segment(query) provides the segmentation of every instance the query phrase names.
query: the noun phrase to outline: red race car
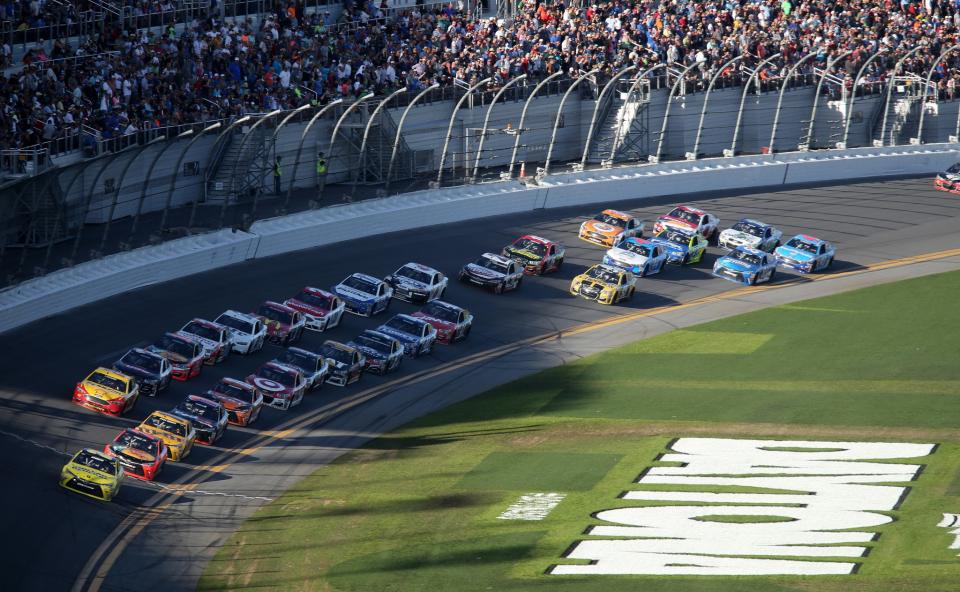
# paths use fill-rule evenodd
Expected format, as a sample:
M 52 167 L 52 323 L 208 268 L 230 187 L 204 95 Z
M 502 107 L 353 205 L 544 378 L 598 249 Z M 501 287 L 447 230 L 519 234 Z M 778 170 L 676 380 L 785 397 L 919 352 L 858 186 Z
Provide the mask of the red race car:
M 302 400 L 306 387 L 306 380 L 301 370 L 292 367 L 274 362 L 267 362 L 246 378 L 246 382 L 257 388 L 266 404 L 279 409 L 286 410 L 299 404 Z
M 158 438 L 131 428 L 127 428 L 121 432 L 112 443 L 106 445 L 104 451 L 106 455 L 118 459 L 127 475 L 138 479 L 150 481 L 154 480 L 166 461 L 168 454 L 167 446 Z
M 539 275 L 560 270 L 564 259 L 565 249 L 562 245 L 541 237 L 533 235 L 525 235 L 502 249 L 502 255 L 519 263 L 523 268 L 524 274 L 531 275 Z
M 174 380 L 184 381 L 188 379 L 199 375 L 204 362 L 204 353 L 203 348 L 199 341 L 185 334 L 167 333 L 145 349 L 167 359 L 171 364 L 172 368 L 171 375 Z
M 306 320 L 305 329 L 320 332 L 336 327 L 342 318 L 345 306 L 338 296 L 328 291 L 313 287 L 304 287 L 295 297 L 286 300 L 283 304 L 302 313 Z
M 653 228 L 654 236 L 669 228 L 698 233 L 708 240 L 716 240 L 719 235 L 719 218 L 700 209 L 684 205 L 678 205 L 668 213 L 659 217 L 656 221 Z
M 960 194 L 960 162 L 953 165 L 943 172 L 938 174 L 934 182 L 935 189 L 955 194 Z
M 438 343 L 450 344 L 465 339 L 470 333 L 474 317 L 468 310 L 446 302 L 435 300 L 430 302 L 419 311 L 415 312 L 412 316 L 422 319 L 434 327 L 437 332 L 436 339 Z
M 267 336 L 270 341 L 284 345 L 296 341 L 301 337 L 305 327 L 305 319 L 302 313 L 286 305 L 271 301 L 266 301 L 251 315 L 260 318 L 267 328 Z

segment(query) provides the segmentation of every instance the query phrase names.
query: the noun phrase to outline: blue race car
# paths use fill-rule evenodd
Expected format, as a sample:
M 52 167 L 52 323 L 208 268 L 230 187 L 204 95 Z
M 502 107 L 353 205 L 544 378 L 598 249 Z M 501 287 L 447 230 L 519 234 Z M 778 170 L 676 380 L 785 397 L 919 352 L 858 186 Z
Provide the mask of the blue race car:
M 836 251 L 835 247 L 826 241 L 807 235 L 801 234 L 795 236 L 784 245 L 777 248 L 774 253 L 778 264 L 802 273 L 811 273 L 827 269 L 832 265 Z
M 368 274 L 356 273 L 344 279 L 340 284 L 333 287 L 332 291 L 341 298 L 348 312 L 362 316 L 370 316 L 386 310 L 389 306 L 394 290 L 385 282 Z
M 366 330 L 346 344 L 364 354 L 366 361 L 366 371 L 383 375 L 398 368 L 403 359 L 404 353 L 404 346 L 396 339 L 378 331 Z
M 667 228 L 649 239 L 650 242 L 661 246 L 666 250 L 667 262 L 684 265 L 700 262 L 709 242 L 699 233 L 672 228 Z
M 629 237 L 624 239 L 607 251 L 603 259 L 603 264 L 621 268 L 641 277 L 661 272 L 667 261 L 667 248 L 662 245 L 641 238 Z
M 416 357 L 429 353 L 436 339 L 437 331 L 431 324 L 422 319 L 404 314 L 397 314 L 389 321 L 375 330 L 378 332 L 383 333 L 398 340 L 404 347 L 404 356 Z
M 720 258 L 715 262 L 713 269 L 713 276 L 748 285 L 752 285 L 771 281 L 775 275 L 777 263 L 773 255 L 757 249 L 742 247 L 737 247 L 727 255 Z

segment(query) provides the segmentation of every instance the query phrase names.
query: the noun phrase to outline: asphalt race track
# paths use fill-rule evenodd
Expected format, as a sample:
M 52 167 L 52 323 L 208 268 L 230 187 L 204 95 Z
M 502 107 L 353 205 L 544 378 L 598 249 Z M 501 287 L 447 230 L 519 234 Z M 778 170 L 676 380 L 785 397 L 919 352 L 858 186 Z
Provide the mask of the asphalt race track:
M 668 267 L 664 273 L 639 280 L 636 298 L 613 308 L 568 296 L 569 280 L 602 257 L 603 249 L 576 239 L 579 222 L 603 208 L 586 207 L 495 218 L 359 240 L 240 265 L 147 288 L 49 318 L 0 337 L 0 449 L 6 486 L 2 488 L 4 590 L 191 590 L 217 547 L 250 513 L 322 463 L 392 427 L 515 376 L 565 361 L 563 356 L 530 363 L 509 344 L 635 311 L 692 301 L 738 289 L 735 284 L 711 277 L 710 270 L 719 252 L 715 247 L 693 268 Z M 67 453 L 84 446 L 101 449 L 122 427 L 132 426 L 154 409 L 168 409 L 188 393 L 204 391 L 222 376 L 243 377 L 279 350 L 270 345 L 251 357 L 234 356 L 188 383 L 175 383 L 157 398 L 141 400 L 131 417 L 111 418 L 75 406 L 70 401 L 73 385 L 97 365 L 109 365 L 131 346 L 143 344 L 195 317 L 213 318 L 227 308 L 250 310 L 265 299 L 284 300 L 306 284 L 328 288 L 352 272 L 361 271 L 382 277 L 408 261 L 423 262 L 453 277 L 446 299 L 470 309 L 476 318 L 470 339 L 454 346 L 438 346 L 428 358 L 404 361 L 399 373 L 383 377 L 367 376 L 347 389 L 329 386 L 308 395 L 301 406 L 287 412 L 268 408 L 253 429 L 231 426 L 216 447 L 197 446 L 184 464 L 168 463 L 158 479 L 164 484 L 201 477 L 200 483 L 174 484 L 178 496 L 129 478 L 115 503 L 104 504 L 62 491 L 56 480 Z M 786 238 L 802 231 L 834 242 L 839 249 L 833 275 L 885 261 L 960 248 L 960 197 L 934 191 L 930 178 L 824 187 L 804 187 L 772 193 L 714 195 L 685 200 L 721 217 L 721 229 L 748 215 L 779 226 Z M 458 267 L 485 251 L 495 251 L 525 232 L 562 241 L 568 249 L 563 271 L 544 277 L 526 277 L 519 291 L 498 296 L 455 282 Z M 309 333 L 299 345 L 314 350 L 326 337 L 346 341 L 361 330 L 386 322 L 389 314 L 366 319 L 348 315 L 329 335 Z M 671 198 L 615 205 L 650 221 L 677 201 Z M 389 312 L 413 312 L 414 306 L 394 301 Z M 470 357 L 480 368 L 448 364 Z M 594 349 L 613 345 L 596 334 Z M 779 270 L 777 281 L 790 282 L 795 276 Z M 357 406 L 342 414 L 338 405 L 346 400 Z M 482 364 L 499 357 L 488 352 L 504 352 L 500 364 Z M 816 294 L 821 283 L 812 282 L 806 288 Z M 443 367 L 450 371 L 436 376 L 432 370 Z M 309 416 L 312 425 L 294 425 Z M 621 341 L 643 335 L 620 334 Z

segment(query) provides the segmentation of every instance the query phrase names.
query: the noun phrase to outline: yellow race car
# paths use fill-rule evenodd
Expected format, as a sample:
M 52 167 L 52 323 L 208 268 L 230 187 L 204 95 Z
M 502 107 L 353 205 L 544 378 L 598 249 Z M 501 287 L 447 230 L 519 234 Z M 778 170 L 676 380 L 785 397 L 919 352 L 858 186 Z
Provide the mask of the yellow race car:
M 635 291 L 636 279 L 633 274 L 616 267 L 602 264 L 591 266 L 586 272 L 575 277 L 572 282 L 570 288 L 571 295 L 578 296 L 604 304 L 610 305 L 631 298 Z
M 191 422 L 161 411 L 154 411 L 138 426 L 136 430 L 155 436 L 162 440 L 169 450 L 169 460 L 176 462 L 180 461 L 188 456 L 196 439 L 196 432 Z
M 111 415 L 118 416 L 134 407 L 139 397 L 139 389 L 135 380 L 131 377 L 115 370 L 99 367 L 92 372 L 82 381 L 75 386 L 73 400 L 76 404 Z
M 91 449 L 82 449 L 72 457 L 68 463 L 62 468 L 59 485 L 66 489 L 102 501 L 111 501 L 118 492 L 124 477 L 124 472 L 118 460 L 107 456 L 99 451 Z

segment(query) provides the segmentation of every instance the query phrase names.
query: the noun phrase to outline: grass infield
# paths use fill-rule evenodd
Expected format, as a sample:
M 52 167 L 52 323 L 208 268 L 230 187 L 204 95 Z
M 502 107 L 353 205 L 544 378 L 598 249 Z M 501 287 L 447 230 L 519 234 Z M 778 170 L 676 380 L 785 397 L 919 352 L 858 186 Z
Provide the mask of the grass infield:
M 953 303 L 960 293 L 960 273 L 949 273 L 881 286 L 752 313 L 645 340 L 524 379 L 432 415 L 377 440 L 316 473 L 255 514 L 220 550 L 200 582 L 200 590 L 274 589 L 278 590 L 395 591 L 681 591 L 954 592 L 960 588 L 960 557 L 948 548 L 955 535 L 937 526 L 943 512 L 960 513 L 960 307 Z M 933 455 L 908 462 L 926 465 L 891 522 L 883 527 L 856 575 L 792 577 L 561 576 L 544 574 L 596 519 L 592 512 L 644 503 L 617 498 L 674 438 L 691 436 L 939 443 Z M 565 497 L 540 521 L 502 520 L 497 517 L 524 494 L 561 492 Z M 713 521 L 784 520 L 774 512 L 764 517 L 704 516 Z M 711 491 L 739 491 L 731 486 Z

